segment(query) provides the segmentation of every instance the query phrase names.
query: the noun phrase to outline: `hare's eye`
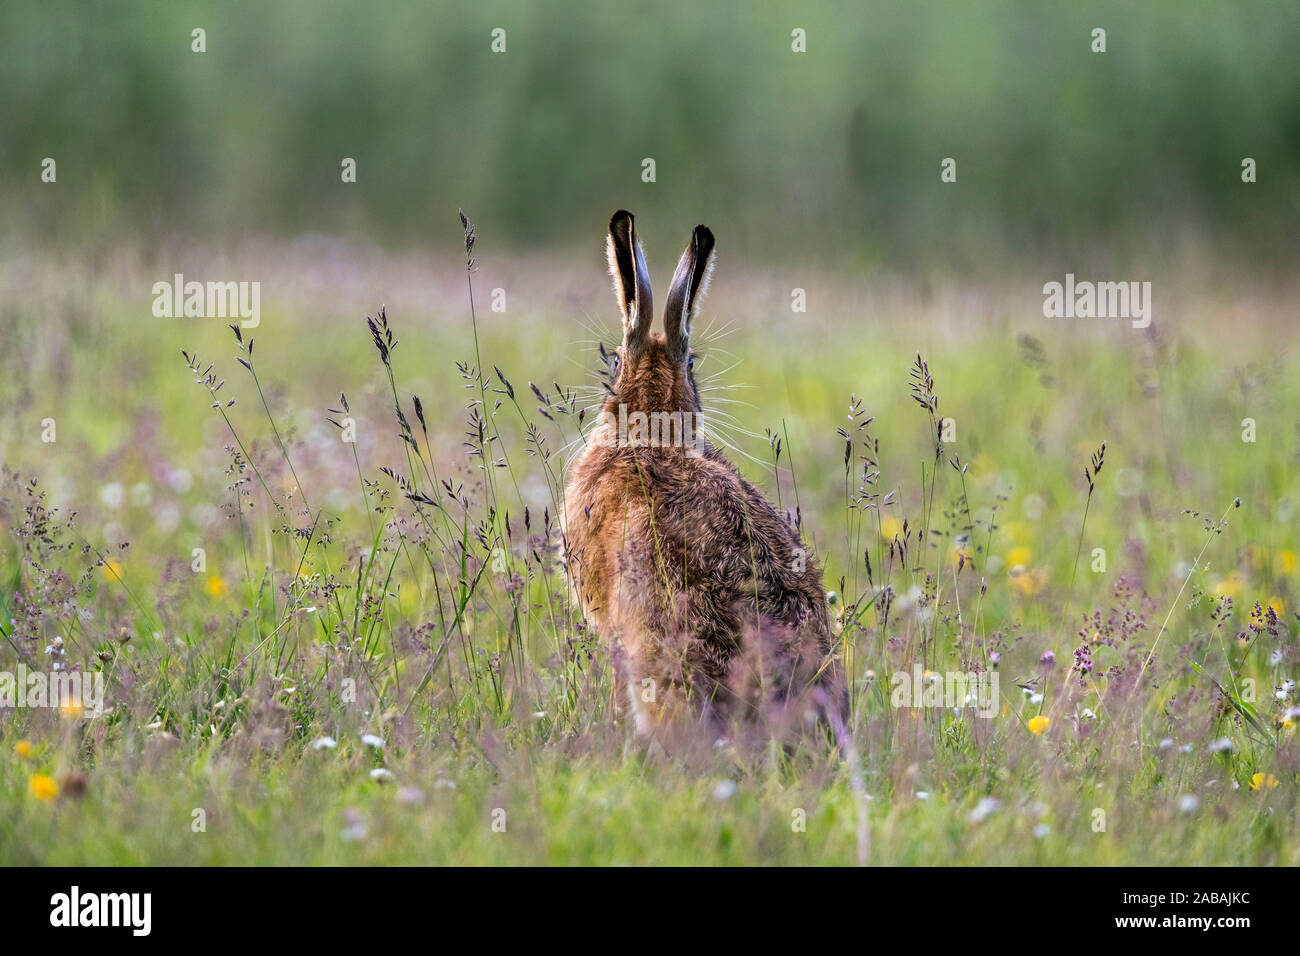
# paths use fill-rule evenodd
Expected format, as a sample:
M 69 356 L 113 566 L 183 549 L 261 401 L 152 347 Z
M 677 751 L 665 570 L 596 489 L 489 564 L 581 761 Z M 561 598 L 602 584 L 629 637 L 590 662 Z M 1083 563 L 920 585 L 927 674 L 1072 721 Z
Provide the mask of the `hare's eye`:
M 612 368 L 616 373 L 619 368 L 621 363 L 619 355 L 614 355 L 612 361 Z
M 688 360 L 688 367 L 693 369 L 695 362 L 696 358 L 694 354 L 691 354 Z

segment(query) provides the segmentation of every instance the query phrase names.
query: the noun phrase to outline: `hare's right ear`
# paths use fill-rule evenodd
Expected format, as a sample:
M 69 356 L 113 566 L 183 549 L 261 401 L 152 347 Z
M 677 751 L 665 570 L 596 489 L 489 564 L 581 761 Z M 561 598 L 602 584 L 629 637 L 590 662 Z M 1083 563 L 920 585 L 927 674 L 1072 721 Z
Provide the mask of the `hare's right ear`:
M 643 253 L 635 232 L 633 214 L 620 209 L 611 217 L 607 245 L 607 257 L 616 295 L 622 313 L 623 327 L 623 343 L 626 351 L 631 354 L 640 352 L 648 338 L 650 326 L 653 316 L 653 305 L 648 273 Z
M 693 320 L 704 292 L 707 288 L 713 267 L 715 240 L 712 231 L 704 225 L 697 225 L 680 259 L 668 291 L 665 318 L 665 339 L 671 358 L 679 364 L 687 360 L 690 350 L 689 342 Z

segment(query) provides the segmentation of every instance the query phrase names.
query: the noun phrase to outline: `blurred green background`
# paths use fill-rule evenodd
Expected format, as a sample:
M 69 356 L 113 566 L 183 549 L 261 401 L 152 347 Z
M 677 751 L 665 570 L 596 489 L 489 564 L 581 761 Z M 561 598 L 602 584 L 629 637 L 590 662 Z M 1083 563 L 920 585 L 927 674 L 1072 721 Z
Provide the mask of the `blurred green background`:
M 343 234 L 384 244 L 456 242 L 446 218 L 464 205 L 503 242 L 522 248 L 582 241 L 619 205 L 637 210 L 650 239 L 677 246 L 689 223 L 706 220 L 747 257 L 976 272 L 1031 258 L 1108 263 L 1205 247 L 1263 270 L 1292 265 L 1300 239 L 1300 5 L 1285 2 L 947 3 L 388 3 L 374 5 L 296 0 L 220 3 L 59 3 L 7 0 L 0 13 L 0 214 L 10 237 L 114 245 L 128 236 L 148 245 L 181 233 L 218 241 L 253 235 Z M 61 188 L 41 188 L 40 163 L 55 157 Z M 939 182 L 944 157 L 958 160 L 957 184 Z M 358 162 L 357 184 L 340 183 L 342 158 Z M 1241 183 L 1241 160 L 1257 160 L 1259 183 Z M 207 53 L 190 52 L 194 27 L 205 28 Z M 1106 53 L 1090 52 L 1094 27 L 1106 29 Z M 807 53 L 792 53 L 792 29 L 806 30 Z M 506 52 L 491 52 L 491 30 L 506 30 Z M 656 183 L 640 180 L 645 157 L 656 160 Z

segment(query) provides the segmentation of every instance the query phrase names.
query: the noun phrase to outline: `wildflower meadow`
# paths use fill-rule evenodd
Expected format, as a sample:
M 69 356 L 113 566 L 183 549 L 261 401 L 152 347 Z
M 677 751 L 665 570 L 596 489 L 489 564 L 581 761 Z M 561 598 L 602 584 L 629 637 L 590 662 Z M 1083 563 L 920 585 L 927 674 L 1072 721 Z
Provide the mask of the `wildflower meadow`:
M 650 11 L 399 4 L 383 13 L 283 3 L 62 11 L 20 2 L 0 13 L 8 103 L 0 112 L 0 463 L 0 861 L 7 865 L 699 865 L 1294 866 L 1300 863 L 1300 534 L 1300 357 L 1297 333 L 1295 19 L 1251 4 L 1251 14 L 1162 4 L 1031 10 L 1021 3 L 892 5 L 871 18 L 826 4 L 799 11 L 724 4 Z M 610 213 L 635 213 L 662 334 L 671 308 L 699 405 L 691 453 L 729 462 L 770 508 L 780 541 L 800 541 L 788 575 L 819 573 L 830 629 L 816 675 L 835 674 L 843 708 L 774 701 L 763 634 L 723 634 L 753 681 L 746 710 L 720 722 L 695 698 L 672 721 L 634 720 L 656 689 L 627 679 L 625 648 L 576 579 L 566 494 L 624 371 L 642 292 L 620 281 Z M 736 581 L 765 558 L 746 524 L 724 537 Z M 690 295 L 668 295 L 674 264 L 707 236 L 714 270 L 684 268 Z

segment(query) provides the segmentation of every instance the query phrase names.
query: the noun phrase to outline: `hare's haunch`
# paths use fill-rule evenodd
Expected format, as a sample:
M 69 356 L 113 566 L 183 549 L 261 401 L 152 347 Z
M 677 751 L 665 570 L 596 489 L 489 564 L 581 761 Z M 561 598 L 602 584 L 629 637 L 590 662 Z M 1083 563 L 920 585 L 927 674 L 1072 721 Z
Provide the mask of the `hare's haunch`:
M 768 708 L 796 708 L 799 714 L 825 714 L 828 706 L 839 710 L 842 693 L 819 568 L 791 523 L 704 438 L 690 339 L 694 318 L 713 266 L 714 236 L 706 226 L 696 226 L 677 266 L 667 294 L 663 333 L 651 333 L 652 299 L 647 267 L 630 212 L 618 211 L 610 220 L 607 253 L 624 332 L 614 360 L 612 390 L 569 476 L 564 515 L 565 543 L 570 579 L 587 616 L 610 647 L 618 683 L 617 707 L 643 732 L 671 717 L 702 712 L 718 718 L 758 716 Z

